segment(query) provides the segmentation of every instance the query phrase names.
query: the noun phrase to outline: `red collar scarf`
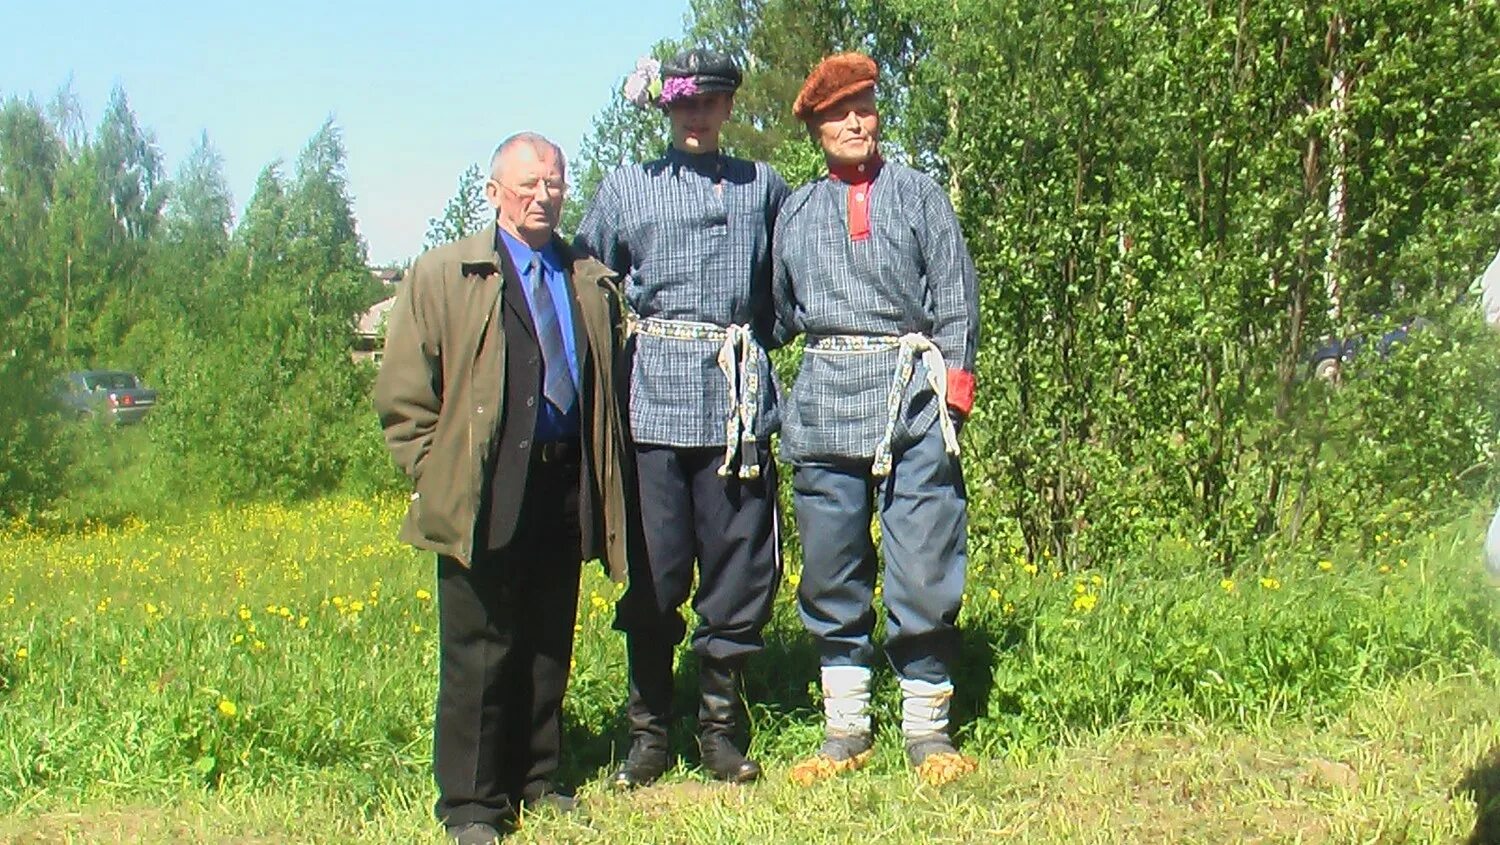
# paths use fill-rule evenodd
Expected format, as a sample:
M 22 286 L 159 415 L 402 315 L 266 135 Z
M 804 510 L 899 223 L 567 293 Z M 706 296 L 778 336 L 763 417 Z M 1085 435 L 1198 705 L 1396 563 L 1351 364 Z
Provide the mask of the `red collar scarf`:
M 883 161 L 877 152 L 864 163 L 849 165 L 831 165 L 829 171 L 831 178 L 848 185 L 848 224 L 850 239 L 855 242 L 869 239 L 871 233 L 869 211 L 871 185 L 883 166 Z

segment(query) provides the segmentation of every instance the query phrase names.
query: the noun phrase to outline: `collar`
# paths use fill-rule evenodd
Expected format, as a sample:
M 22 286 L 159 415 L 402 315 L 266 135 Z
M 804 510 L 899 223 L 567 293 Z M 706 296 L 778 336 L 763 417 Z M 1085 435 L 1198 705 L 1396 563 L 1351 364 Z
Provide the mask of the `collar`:
M 862 163 L 845 165 L 829 165 L 829 176 L 838 181 L 848 184 L 866 184 L 873 181 L 882 169 L 884 163 L 877 150 L 871 158 Z
M 555 237 L 540 249 L 535 249 L 500 227 L 496 226 L 495 248 L 497 255 L 502 248 L 509 254 L 518 272 L 523 272 L 530 262 L 533 255 L 539 255 L 543 264 L 549 271 L 558 272 L 562 270 L 562 260 L 556 247 Z
M 725 157 L 721 150 L 703 153 L 689 153 L 669 144 L 664 157 L 675 169 L 684 167 L 705 175 L 716 176 L 723 173 Z

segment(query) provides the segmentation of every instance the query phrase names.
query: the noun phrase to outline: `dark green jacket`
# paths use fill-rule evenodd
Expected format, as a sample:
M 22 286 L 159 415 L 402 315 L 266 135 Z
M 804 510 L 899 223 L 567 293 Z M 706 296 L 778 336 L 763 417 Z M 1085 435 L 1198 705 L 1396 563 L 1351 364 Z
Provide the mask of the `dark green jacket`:
M 399 537 L 418 547 L 471 563 L 486 462 L 504 412 L 506 347 L 500 297 L 504 277 L 493 224 L 479 233 L 422 254 L 411 268 L 389 316 L 383 360 L 375 386 L 375 404 L 391 454 L 416 488 Z M 593 371 L 592 389 L 580 396 L 582 446 L 589 453 L 588 491 L 599 506 L 590 509 L 597 521 L 583 536 L 596 538 L 599 548 L 584 550 L 584 558 L 600 556 L 614 579 L 623 581 L 626 571 L 626 517 L 634 494 L 616 383 L 622 325 L 619 293 L 610 270 L 593 259 L 578 257 L 559 239 L 559 247 L 587 337 Z

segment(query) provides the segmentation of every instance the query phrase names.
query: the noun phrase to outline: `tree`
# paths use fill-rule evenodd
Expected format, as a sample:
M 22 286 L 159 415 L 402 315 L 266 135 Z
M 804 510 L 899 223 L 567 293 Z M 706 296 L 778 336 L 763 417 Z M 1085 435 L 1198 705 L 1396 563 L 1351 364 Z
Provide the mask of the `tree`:
M 18 514 L 44 505 L 59 493 L 66 459 L 58 416 L 52 413 L 51 397 L 56 364 L 50 350 L 55 305 L 51 299 L 45 248 L 45 236 L 58 169 L 64 158 L 63 144 L 52 124 L 35 102 L 10 99 L 0 105 L 0 252 L 6 259 L 0 262 L 0 410 L 0 515 Z
M 481 230 L 494 219 L 484 195 L 486 177 L 479 165 L 475 164 L 466 169 L 459 177 L 457 192 L 449 200 L 440 216 L 429 219 L 429 226 L 424 245 L 430 248 L 454 241 Z

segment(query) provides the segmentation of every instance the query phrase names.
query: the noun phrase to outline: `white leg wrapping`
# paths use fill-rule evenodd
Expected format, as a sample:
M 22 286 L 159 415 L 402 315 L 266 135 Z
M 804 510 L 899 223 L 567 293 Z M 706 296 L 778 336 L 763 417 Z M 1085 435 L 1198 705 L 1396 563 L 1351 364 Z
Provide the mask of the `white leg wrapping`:
M 821 668 L 821 680 L 827 731 L 854 734 L 868 734 L 871 729 L 869 709 L 870 700 L 871 672 L 869 668 L 857 666 L 829 666 Z
M 954 689 L 950 680 L 936 683 L 917 680 L 901 679 L 900 684 L 903 696 L 902 717 L 903 735 L 909 739 L 934 734 L 948 734 L 950 704 Z

